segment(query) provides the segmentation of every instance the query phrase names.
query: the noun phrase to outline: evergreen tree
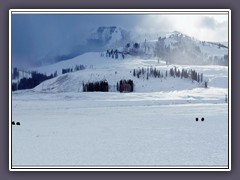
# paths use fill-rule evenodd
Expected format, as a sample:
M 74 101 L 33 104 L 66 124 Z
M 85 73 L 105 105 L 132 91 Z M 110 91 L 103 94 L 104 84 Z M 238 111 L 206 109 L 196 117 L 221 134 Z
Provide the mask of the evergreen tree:
M 19 72 L 17 68 L 15 67 L 13 70 L 13 79 L 15 79 L 19 78 Z
M 208 84 L 206 80 L 204 83 L 204 87 L 207 88 L 208 86 Z

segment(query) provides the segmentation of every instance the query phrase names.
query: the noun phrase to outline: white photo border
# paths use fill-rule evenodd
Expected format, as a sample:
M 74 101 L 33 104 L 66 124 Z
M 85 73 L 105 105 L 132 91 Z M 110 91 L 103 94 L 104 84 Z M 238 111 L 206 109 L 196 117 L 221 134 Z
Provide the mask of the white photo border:
M 231 10 L 229 9 L 10 9 L 9 12 L 9 171 L 231 171 Z M 12 14 L 110 14 L 157 14 L 161 15 L 172 14 L 180 14 L 193 15 L 191 14 L 214 15 L 221 14 L 228 15 L 228 55 L 229 59 L 228 70 L 228 166 L 66 166 L 68 167 L 62 166 L 14 166 L 13 168 L 12 161 L 12 101 L 12 51 L 11 47 L 12 37 L 11 29 L 12 30 Z

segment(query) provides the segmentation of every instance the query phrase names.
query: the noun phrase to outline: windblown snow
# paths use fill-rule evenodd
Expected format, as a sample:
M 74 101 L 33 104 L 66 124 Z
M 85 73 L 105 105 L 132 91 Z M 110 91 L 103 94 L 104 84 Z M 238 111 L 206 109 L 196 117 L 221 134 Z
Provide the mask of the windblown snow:
M 127 56 L 123 59 L 116 59 L 101 57 L 99 53 L 90 52 L 66 61 L 34 69 L 41 73 L 50 74 L 57 70 L 58 76 L 52 79 L 45 81 L 33 89 L 17 91 L 12 93 L 12 121 L 21 122 L 20 126 L 12 125 L 12 161 L 13 167 L 65 166 L 70 167 L 77 166 L 87 166 L 110 167 L 125 166 L 129 167 L 138 166 L 171 167 L 175 166 L 184 167 L 228 167 L 228 67 L 215 65 L 201 66 L 167 65 L 162 61 L 155 58 L 147 59 Z M 190 80 L 170 77 L 166 78 L 137 78 L 132 75 L 133 68 L 154 67 L 163 72 L 173 67 L 188 69 L 193 69 L 200 73 L 203 73 L 204 79 L 208 81 L 208 88 L 204 88 L 202 84 Z M 110 86 L 110 92 L 82 92 L 82 83 L 98 81 L 107 80 Z M 122 79 L 133 79 L 134 85 L 134 93 L 120 93 L 116 91 L 116 83 Z M 62 74 L 62 68 L 73 68 L 77 65 L 85 65 L 84 70 Z

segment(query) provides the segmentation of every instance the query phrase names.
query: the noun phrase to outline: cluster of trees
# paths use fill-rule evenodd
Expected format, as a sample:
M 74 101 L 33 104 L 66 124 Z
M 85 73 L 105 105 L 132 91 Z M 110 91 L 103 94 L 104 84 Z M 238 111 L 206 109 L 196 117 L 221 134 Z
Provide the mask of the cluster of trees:
M 84 65 L 76 65 L 74 70 L 76 71 L 83 70 L 86 68 Z
M 159 37 L 157 42 L 156 43 L 155 49 L 154 52 L 155 56 L 157 56 L 159 58 L 166 60 L 166 63 L 169 64 L 169 55 L 168 57 L 170 50 L 170 46 L 165 46 L 165 41 L 166 37 L 160 38 L 162 37 Z
M 12 83 L 12 91 L 20 90 L 25 89 L 31 89 L 35 87 L 41 83 L 42 82 L 46 80 L 50 79 L 54 77 L 55 73 L 50 75 L 50 76 L 45 75 L 40 73 L 34 72 L 31 73 L 31 78 L 25 78 L 25 77 L 21 79 L 19 83 Z
M 31 77 L 31 71 L 21 70 L 16 67 L 14 67 L 12 73 L 12 79 L 19 79 L 23 77 Z
M 111 49 L 110 51 L 109 48 L 106 52 L 106 57 L 113 57 L 111 58 L 115 59 L 113 58 L 118 59 L 119 57 L 120 54 L 123 60 L 125 58 L 124 53 L 121 52 L 116 49 L 115 50 Z M 103 54 L 100 55 L 103 56 Z
M 63 67 L 62 71 L 62 75 L 63 74 L 76 71 L 83 70 L 86 68 L 84 65 L 76 65 L 75 68 L 68 68 L 64 69 Z
M 190 69 L 190 70 L 181 69 L 181 70 L 176 67 L 172 68 L 168 71 L 162 72 L 161 71 L 156 69 L 157 68 L 149 67 L 145 68 L 141 68 L 135 69 L 133 71 L 133 76 L 138 78 L 143 77 L 141 78 L 146 78 L 147 80 L 151 77 L 158 78 L 167 78 L 168 76 L 173 77 L 182 78 L 180 79 L 185 78 L 190 79 L 193 81 L 197 81 L 198 83 L 202 83 L 204 82 L 204 87 L 207 88 L 207 81 L 204 81 L 203 76 L 203 73 L 199 73 L 194 70 Z
M 147 80 L 150 77 L 158 78 L 162 78 L 164 77 L 163 72 L 159 72 L 161 71 L 156 69 L 157 68 L 150 67 L 150 68 L 148 67 L 146 68 L 142 68 L 134 69 L 133 72 L 133 76 L 138 77 L 136 78 L 145 77 L 145 75 Z M 166 72 L 166 77 L 167 75 L 167 70 Z
M 171 74 L 169 75 L 173 77 L 184 78 L 188 78 L 194 81 L 196 81 L 200 83 L 201 82 L 203 82 L 203 73 L 199 74 L 201 73 L 196 72 L 196 71 L 191 69 L 189 70 L 182 69 L 181 71 L 175 67 L 176 68 L 171 68 L 169 74 Z
M 62 69 L 62 74 L 69 73 L 69 72 L 73 72 L 73 68 L 65 68 L 67 69 Z
M 209 55 L 208 60 L 211 64 L 218 65 L 228 66 L 228 55 L 226 54 L 222 56 L 210 56 Z
M 117 91 L 122 92 L 133 92 L 134 88 L 133 80 L 129 79 L 130 80 L 120 80 L 119 84 L 118 82 L 117 85 Z
M 110 86 L 106 80 L 102 80 L 102 81 L 93 82 L 83 83 L 82 82 L 83 92 L 101 92 L 108 92 L 110 88 Z M 123 79 L 118 82 L 117 83 L 116 87 L 117 91 L 122 92 L 132 92 L 134 91 L 134 87 L 133 80 L 130 79 L 128 80 Z
M 123 53 L 126 54 L 128 54 L 134 56 L 138 55 L 142 55 L 144 52 L 141 50 L 140 45 L 140 44 L 136 42 L 134 43 L 127 43 L 123 49 Z
M 227 50 L 228 47 L 220 43 L 211 42 L 207 42 L 210 44 L 218 46 L 219 50 L 221 48 L 226 48 Z M 205 41 L 202 41 L 202 44 L 205 45 L 207 43 Z
M 165 60 L 167 65 L 168 64 L 194 64 L 205 65 L 212 64 L 228 66 L 228 55 L 220 56 L 210 56 L 209 58 L 207 53 L 204 54 L 201 50 L 199 46 L 195 43 L 193 39 L 187 36 L 185 36 L 181 34 L 174 34 L 169 37 L 170 38 L 174 40 L 170 44 L 165 42 L 166 38 L 167 37 L 159 37 L 157 42 L 156 43 L 154 51 L 154 55 L 161 59 Z M 208 42 L 208 44 L 212 44 L 217 47 L 215 48 L 229 48 L 224 45 L 219 43 L 212 43 Z M 202 45 L 205 46 L 206 42 L 202 40 Z
M 198 46 L 194 44 L 193 40 L 191 40 L 191 38 L 180 35 L 174 34 L 176 35 L 172 35 L 172 38 L 176 41 L 171 43 L 171 45 L 165 43 L 165 41 L 166 37 L 162 38 L 160 36 L 156 44 L 154 52 L 157 57 L 162 59 L 166 61 L 166 64 L 203 64 L 203 54 Z
M 92 92 L 97 91 L 104 92 L 108 92 L 109 88 L 108 82 L 105 80 L 101 81 L 95 82 L 89 82 L 85 84 L 84 83 L 82 84 L 83 88 L 83 92 Z

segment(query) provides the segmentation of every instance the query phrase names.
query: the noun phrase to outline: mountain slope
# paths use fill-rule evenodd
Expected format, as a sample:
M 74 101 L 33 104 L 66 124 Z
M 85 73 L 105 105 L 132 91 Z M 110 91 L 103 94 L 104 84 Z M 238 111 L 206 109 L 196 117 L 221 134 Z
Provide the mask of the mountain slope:
M 171 63 L 178 64 L 194 64 L 205 65 L 209 64 L 228 65 L 228 47 L 222 44 L 218 43 L 202 41 L 193 38 L 181 33 L 182 32 L 175 31 L 173 32 L 168 34 L 164 37 L 159 37 L 158 41 L 156 43 L 155 50 L 155 54 L 159 57 L 163 59 L 168 63 L 173 64 Z
M 186 90 L 190 90 L 196 88 L 202 88 L 203 85 L 188 79 L 184 79 L 169 77 L 165 77 L 165 72 L 174 67 L 188 69 L 194 69 L 198 72 L 204 74 L 204 79 L 209 80 L 209 86 L 222 88 L 226 88 L 228 83 L 227 72 L 227 67 L 215 66 L 180 66 L 176 65 L 172 66 L 168 66 L 162 61 L 158 62 L 157 58 L 147 59 L 140 59 L 142 58 L 128 56 L 124 59 L 114 59 L 107 57 L 101 57 L 99 53 L 86 53 L 70 60 L 61 62 L 34 70 L 46 74 L 50 74 L 56 70 L 58 71 L 58 76 L 52 79 L 43 82 L 34 89 L 35 91 L 54 92 L 78 92 L 83 90 L 83 83 L 100 81 L 103 80 L 107 80 L 109 84 L 109 91 L 117 91 L 116 88 L 117 83 L 122 79 L 132 79 L 134 83 L 134 92 L 150 92 Z M 164 76 L 163 78 L 157 78 L 149 77 L 149 79 L 142 77 L 138 78 L 133 76 L 133 69 L 144 68 L 148 68 L 151 67 L 156 67 Z M 80 64 L 86 67 L 86 69 L 61 75 L 62 68 L 72 68 Z
M 92 30 L 87 37 L 79 40 L 79 45 L 74 46 L 69 49 L 68 53 L 60 54 L 55 55 L 53 58 L 52 56 L 44 58 L 49 60 L 53 59 L 54 62 L 57 62 L 70 59 L 78 56 L 87 52 L 102 52 L 108 49 L 117 49 L 121 51 L 128 46 L 133 47 L 134 43 L 138 43 L 140 46 L 137 52 L 143 57 L 148 58 L 156 56 L 171 64 L 194 64 L 205 65 L 213 64 L 224 65 L 228 65 L 228 46 L 224 43 L 201 41 L 186 35 L 180 32 L 175 31 L 168 33 L 160 33 L 163 35 L 160 37 L 152 36 L 148 34 L 139 34 L 135 32 L 119 27 L 115 26 L 101 26 Z M 136 55 L 138 53 L 132 53 Z
M 90 34 L 88 39 L 87 40 L 90 45 L 100 45 L 104 47 L 105 48 L 115 47 L 116 48 L 122 46 L 127 42 L 130 40 L 130 35 L 128 31 L 120 27 L 112 26 L 106 27 L 108 26 L 101 26 L 96 29 L 93 30 Z

